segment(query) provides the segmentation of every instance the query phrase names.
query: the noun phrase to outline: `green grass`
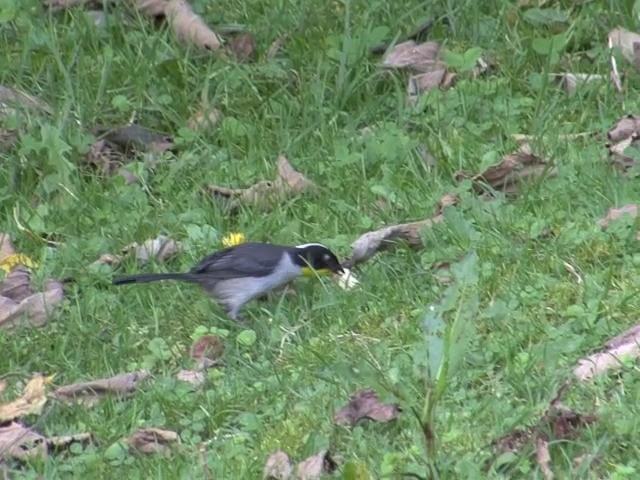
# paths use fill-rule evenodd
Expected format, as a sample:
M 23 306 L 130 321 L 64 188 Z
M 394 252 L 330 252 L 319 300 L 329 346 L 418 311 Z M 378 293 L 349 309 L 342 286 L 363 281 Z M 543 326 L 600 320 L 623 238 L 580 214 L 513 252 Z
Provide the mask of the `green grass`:
M 564 141 L 557 135 L 609 129 L 623 114 L 638 111 L 638 80 L 629 69 L 622 98 L 607 84 L 590 84 L 573 96 L 540 80 L 539 73 L 568 71 L 607 74 L 606 33 L 617 25 L 636 29 L 631 2 L 551 2 L 570 12 L 570 21 L 549 26 L 529 22 L 521 10 L 505 1 L 370 2 L 256 1 L 194 2 L 208 23 L 243 23 L 255 34 L 261 55 L 280 34 L 293 32 L 280 57 L 247 65 L 228 64 L 184 48 L 151 22 L 111 7 L 105 29 L 96 29 L 81 9 L 54 16 L 42 14 L 39 1 L 14 1 L 0 7 L 0 83 L 37 95 L 55 107 L 51 118 L 30 117 L 21 124 L 22 138 L 15 150 L 0 152 L 0 230 L 11 234 L 19 250 L 39 262 L 38 277 L 75 277 L 59 317 L 42 328 L 0 331 L 0 372 L 14 372 L 25 378 L 37 371 L 56 372 L 59 385 L 150 366 L 153 379 L 127 401 L 107 400 L 90 409 L 49 403 L 35 428 L 50 435 L 90 431 L 99 444 L 22 465 L 20 478 L 115 478 L 204 478 L 199 444 L 207 440 L 206 461 L 213 478 L 260 478 L 266 455 L 280 448 L 299 461 L 325 448 L 367 469 L 375 479 L 398 472 L 426 473 L 424 444 L 412 409 L 422 410 L 423 387 L 412 357 L 424 341 L 422 322 L 427 306 L 437 304 L 447 290 L 430 274 L 433 262 L 460 262 L 471 250 L 478 254 L 478 281 L 468 287 L 480 304 L 470 315 L 474 329 L 460 369 L 450 382 L 436 412 L 437 464 L 442 478 L 543 478 L 533 458 L 523 451 L 503 474 L 485 472 L 485 461 L 494 457 L 489 442 L 512 429 L 533 425 L 579 358 L 637 322 L 640 249 L 630 228 L 599 229 L 595 223 L 609 208 L 638 200 L 639 183 L 615 173 L 605 161 L 603 139 Z M 442 193 L 458 192 L 463 199 L 442 224 L 424 234 L 425 249 L 416 253 L 403 248 L 374 257 L 357 272 L 363 288 L 346 293 L 330 282 L 299 281 L 296 297 L 251 303 L 246 310 L 258 339 L 249 347 L 235 341 L 240 329 L 197 289 L 180 283 L 110 288 L 111 269 L 88 267 L 101 254 L 165 233 L 185 243 L 185 250 L 168 265 L 141 266 L 125 261 L 119 272 L 183 270 L 217 247 L 223 234 L 240 230 L 248 239 L 295 244 L 319 240 L 345 258 L 355 237 L 379 226 L 431 217 Z M 598 414 L 599 420 L 572 440 L 551 443 L 552 467 L 558 478 L 636 478 L 639 454 L 640 385 L 635 365 L 572 388 L 564 402 L 579 411 Z M 439 20 L 429 37 L 460 53 L 479 45 L 495 67 L 482 79 L 462 80 L 451 90 L 430 92 L 419 112 L 406 106 L 406 78 L 381 74 L 368 48 L 420 24 L 428 13 L 449 18 L 449 27 Z M 85 165 L 84 155 L 93 139 L 78 127 L 126 124 L 134 114 L 141 125 L 170 132 L 179 144 L 179 154 L 162 156 L 154 170 L 146 170 L 140 185 L 127 185 L 121 177 L 102 178 Z M 515 150 L 508 136 L 517 132 L 542 137 L 541 152 L 557 166 L 558 176 L 528 185 L 514 201 L 482 202 L 452 180 L 455 170 L 479 171 L 484 161 Z M 275 159 L 281 153 L 321 188 L 319 195 L 292 198 L 268 214 L 247 207 L 233 217 L 199 194 L 204 183 L 242 187 L 275 175 Z M 399 401 L 405 410 L 396 423 L 364 423 L 350 430 L 333 426 L 332 415 L 358 388 L 375 387 L 384 401 Z M 225 368 L 210 370 L 207 386 L 195 390 L 174 380 L 177 370 L 188 367 L 188 348 L 203 327 L 226 335 Z M 132 456 L 118 449 L 118 441 L 144 425 L 177 430 L 184 445 L 169 458 Z M 220 125 L 195 135 L 185 127 L 204 97 L 226 116 Z M 532 40 L 568 31 L 570 40 L 556 61 L 532 50 Z M 573 459 L 584 453 L 601 457 L 590 473 L 572 466 Z M 438 159 L 435 168 L 426 167 L 416 148 L 422 144 Z M 575 265 L 585 281 L 578 285 L 562 263 Z M 44 235 L 60 243 L 54 249 L 39 238 Z M 14 214 L 33 234 L 19 231 Z M 385 195 L 388 209 L 375 205 Z

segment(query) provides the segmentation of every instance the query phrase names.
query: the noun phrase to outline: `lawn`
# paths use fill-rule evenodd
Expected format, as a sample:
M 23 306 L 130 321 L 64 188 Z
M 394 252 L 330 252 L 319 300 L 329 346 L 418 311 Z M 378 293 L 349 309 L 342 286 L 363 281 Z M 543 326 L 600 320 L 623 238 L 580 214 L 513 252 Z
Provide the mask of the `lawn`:
M 150 376 L 127 398 L 106 397 L 91 407 L 48 400 L 41 414 L 21 419 L 44 436 L 90 433 L 95 441 L 25 461 L 5 460 L 9 478 L 261 478 L 268 455 L 281 449 L 294 464 L 328 449 L 337 463 L 336 478 L 546 478 L 535 440 L 512 452 L 502 451 L 492 443 L 513 430 L 534 427 L 579 360 L 638 322 L 640 254 L 634 221 L 621 219 L 605 230 L 597 224 L 609 209 L 638 201 L 638 180 L 612 167 L 605 144 L 607 131 L 624 115 L 638 112 L 640 82 L 635 68 L 618 56 L 623 92 L 611 82 L 607 35 L 617 26 L 637 31 L 638 7 L 631 1 L 544 2 L 540 10 L 504 0 L 366 1 L 259 0 L 194 1 L 193 8 L 215 31 L 233 25 L 255 36 L 256 60 L 242 63 L 184 45 L 168 29 L 120 2 L 107 8 L 100 26 L 81 7 L 50 14 L 37 0 L 4 0 L 0 6 L 0 85 L 26 92 L 51 106 L 50 113 L 0 114 L 0 127 L 19 132 L 14 144 L 0 149 L 0 231 L 10 235 L 17 250 L 35 261 L 34 282 L 64 278 L 66 298 L 45 326 L 0 329 L 0 373 L 7 382 L 0 404 L 18 396 L 23 383 L 38 371 L 54 374 L 53 387 L 147 369 Z M 459 202 L 443 210 L 444 220 L 421 231 L 421 249 L 400 244 L 357 266 L 358 288 L 343 290 L 329 278 L 297 280 L 289 294 L 274 294 L 246 306 L 247 325 L 236 324 L 195 286 L 172 282 L 112 287 L 114 274 L 186 270 L 221 244 L 224 236 L 237 231 L 250 240 L 294 245 L 321 241 L 343 259 L 351 256 L 351 243 L 369 230 L 434 217 L 445 194 L 455 195 Z M 620 369 L 571 385 L 561 400 L 568 409 L 596 419 L 564 436 L 545 431 L 554 478 L 636 478 L 640 469 L 640 382 L 637 364 L 626 360 Z M 383 70 L 372 46 L 401 39 L 429 18 L 434 22 L 427 36 L 449 50 L 448 60 L 462 71 L 453 86 L 424 92 L 413 106 L 407 100 L 407 73 Z M 170 135 L 173 151 L 127 153 L 132 181 L 88 164 L 95 126 L 119 127 L 132 122 Z M 480 173 L 517 149 L 517 134 L 532 136 L 532 150 L 556 170 L 518 185 L 518 195 L 479 196 L 456 172 Z M 282 197 L 275 206 L 239 202 L 236 209 L 209 194 L 204 185 L 244 188 L 276 177 L 281 154 L 318 188 Z M 336 425 L 333 416 L 358 390 L 373 388 L 383 403 L 398 403 L 403 411 L 393 421 Z M 205 382 L 197 387 L 176 378 L 177 371 L 191 368 L 190 346 L 204 334 L 216 335 L 225 343 L 221 364 L 205 371 Z M 94 263 L 100 256 L 163 235 L 181 242 L 181 251 L 168 260 L 141 262 L 129 256 L 116 265 Z M 123 439 L 150 426 L 178 432 L 167 456 L 130 451 Z M 549 72 L 604 75 L 572 92 L 548 79 Z M 217 122 L 196 129 L 189 126 L 195 112 L 214 108 L 221 114 Z M 492 67 L 480 76 L 467 73 L 479 53 Z M 270 44 L 281 38 L 280 52 L 267 56 Z M 425 441 L 425 424 L 435 436 L 434 444 Z

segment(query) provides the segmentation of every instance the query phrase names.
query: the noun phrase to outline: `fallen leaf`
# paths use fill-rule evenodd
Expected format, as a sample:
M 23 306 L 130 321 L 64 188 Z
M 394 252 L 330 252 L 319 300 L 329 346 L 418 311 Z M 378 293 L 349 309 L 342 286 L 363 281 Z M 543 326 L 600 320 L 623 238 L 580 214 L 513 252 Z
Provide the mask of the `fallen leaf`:
M 409 105 L 415 106 L 420 95 L 424 92 L 437 88 L 441 88 L 445 89 L 449 88 L 453 85 L 456 75 L 443 69 L 439 69 L 432 72 L 424 73 L 412 76 L 409 78 L 407 92 Z
M 0 424 L 6 422 L 11 421 L 24 416 L 34 414 L 39 415 L 47 401 L 46 392 L 46 385 L 51 382 L 51 377 L 39 374 L 31 378 L 27 383 L 21 396 L 10 402 L 5 404 L 0 404 Z
M 63 301 L 65 297 L 64 291 L 61 283 L 55 280 L 48 280 L 45 284 L 43 292 L 33 293 L 18 302 L 4 296 L 0 296 L 0 328 L 10 328 L 18 325 L 24 322 L 28 325 L 38 327 L 44 325 L 53 315 L 55 306 Z
M 21 460 L 27 460 L 36 457 L 44 457 L 54 449 L 64 448 L 76 442 L 85 444 L 91 441 L 91 435 L 88 433 L 49 437 L 45 437 L 17 422 L 13 422 L 8 424 L 0 426 L 0 458 L 15 458 Z
M 546 480 L 551 480 L 553 477 L 550 467 L 551 459 L 549 451 L 549 447 L 548 442 L 540 437 L 536 438 L 536 460 Z
M 126 440 L 131 451 L 147 454 L 153 454 L 157 453 L 169 457 L 171 453 L 170 445 L 179 441 L 179 437 L 177 433 L 173 431 L 156 428 L 145 428 L 137 431 Z
M 142 262 L 146 262 L 152 259 L 159 261 L 166 261 L 181 251 L 182 247 L 182 244 L 164 235 L 160 235 L 154 239 L 147 240 L 141 245 L 134 242 L 123 249 L 122 253 L 127 255 L 133 254 L 136 259 Z
M 335 422 L 341 424 L 345 423 L 352 427 L 363 419 L 369 419 L 378 422 L 387 422 L 396 419 L 401 410 L 398 404 L 384 404 L 380 402 L 377 393 L 371 389 L 357 391 L 351 398 L 348 404 L 335 413 L 334 418 Z
M 602 82 L 607 80 L 605 76 L 597 74 L 585 73 L 562 73 L 558 74 L 548 74 L 554 82 L 555 81 L 558 86 L 570 93 L 576 91 L 579 86 L 589 83 Z
M 351 269 L 356 265 L 369 259 L 380 251 L 387 250 L 396 246 L 401 242 L 405 242 L 412 249 L 417 250 L 422 248 L 421 231 L 426 228 L 429 228 L 445 219 L 442 214 L 443 208 L 455 205 L 459 200 L 454 196 L 446 194 L 441 198 L 436 209 L 436 215 L 430 219 L 402 224 L 388 226 L 375 231 L 368 232 L 362 235 L 351 244 L 352 252 L 350 257 L 343 262 L 343 267 Z
M 287 454 L 282 451 L 277 451 L 270 454 L 267 459 L 263 471 L 263 480 L 287 480 L 291 478 L 293 467 Z
M 198 370 L 180 370 L 176 375 L 176 379 L 183 382 L 189 383 L 193 385 L 198 386 L 204 384 L 205 380 L 205 376 L 203 372 Z
M 289 33 L 284 33 L 286 34 L 281 35 L 274 40 L 267 50 L 266 59 L 271 59 L 275 57 L 280 51 L 288 39 L 289 39 L 290 35 Z
M 203 20 L 192 9 L 188 2 L 184 0 L 170 0 L 165 4 L 164 13 L 169 23 L 177 37 L 182 42 L 193 45 L 201 50 L 218 52 L 222 49 L 223 43 L 222 38 L 209 28 Z
M 249 33 L 239 35 L 235 36 L 228 42 L 227 47 L 234 55 L 237 61 L 242 63 L 246 63 L 254 61 L 256 57 L 255 40 L 253 34 Z
M 432 19 L 428 19 L 417 27 L 413 32 L 405 37 L 399 41 L 394 42 L 396 45 L 404 43 L 408 41 L 421 42 L 426 39 L 428 33 L 434 25 L 434 21 Z M 381 43 L 371 48 L 371 52 L 375 54 L 384 54 L 389 48 L 393 46 L 393 44 L 387 43 Z
M 132 0 L 137 10 L 142 13 L 154 17 L 162 17 L 165 15 L 165 11 L 167 3 L 167 0 Z
M 287 158 L 281 155 L 277 163 L 278 175 L 274 181 L 261 181 L 248 188 L 236 189 L 207 184 L 206 188 L 213 198 L 225 199 L 229 201 L 228 206 L 231 211 L 236 211 L 242 203 L 253 205 L 265 209 L 276 206 L 278 202 L 287 197 L 303 193 L 311 193 L 317 190 L 316 185 L 292 167 Z
M 479 194 L 485 193 L 485 185 L 487 184 L 496 190 L 502 191 L 505 195 L 512 196 L 518 193 L 521 183 L 527 181 L 532 181 L 540 178 L 544 175 L 553 176 L 557 175 L 557 168 L 549 166 L 548 161 L 528 151 L 528 145 L 524 146 L 522 144 L 516 153 L 505 155 L 500 163 L 471 178 L 474 190 Z M 457 172 L 454 177 L 459 181 L 469 176 L 464 172 Z
M 312 480 L 319 479 L 324 475 L 333 473 L 337 468 L 338 464 L 331 456 L 328 450 L 324 450 L 317 454 L 308 458 L 298 464 L 296 470 L 296 478 L 303 480 Z
M 440 45 L 436 42 L 426 42 L 418 44 L 413 40 L 410 40 L 397 44 L 387 51 L 381 63 L 382 68 L 391 69 L 408 69 L 415 73 L 426 73 L 444 69 L 446 70 L 446 64 L 440 58 Z
M 120 374 L 109 378 L 77 383 L 57 388 L 52 394 L 53 397 L 62 402 L 67 403 L 80 403 L 90 406 L 95 404 L 99 401 L 101 397 L 108 395 L 127 396 L 135 392 L 141 382 L 145 380 L 149 375 L 148 371 L 142 370 L 142 371 Z
M 188 122 L 189 128 L 193 130 L 200 130 L 211 129 L 217 125 L 223 117 L 222 112 L 216 108 L 208 107 L 203 107 L 197 111 L 194 115 Z
M 192 359 L 199 360 L 206 358 L 211 360 L 215 360 L 221 357 L 224 352 L 224 344 L 221 338 L 215 335 L 204 335 L 198 339 L 191 348 L 190 355 Z
M 607 213 L 603 218 L 598 221 L 598 225 L 603 229 L 606 229 L 612 222 L 625 216 L 631 219 L 635 219 L 638 215 L 638 208 L 637 204 L 626 204 L 621 207 L 617 208 L 610 208 Z
M 0 296 L 11 300 L 14 302 L 19 302 L 33 295 L 34 293 L 31 287 L 31 275 L 29 271 L 23 268 L 18 268 L 9 272 L 0 284 Z M 0 319 L 2 314 L 0 312 Z
M 635 134 L 640 134 L 640 117 L 632 114 L 629 114 L 618 121 L 609 131 L 607 135 L 609 141 L 616 143 L 629 138 Z
M 624 58 L 637 68 L 640 68 L 640 35 L 634 32 L 619 27 L 609 32 L 609 45 L 619 48 Z
M 114 266 L 119 264 L 124 258 L 123 256 L 111 254 L 102 254 L 97 260 L 92 263 L 92 265 L 105 265 Z
M 16 89 L 0 85 L 0 121 L 10 115 L 17 113 L 23 109 L 28 109 L 51 115 L 52 109 L 48 104 L 38 98 Z
M 608 141 L 605 145 L 609 152 L 609 158 L 615 164 L 619 165 L 625 170 L 631 167 L 636 167 L 640 165 L 638 160 L 640 156 L 637 151 L 640 147 L 638 141 L 640 138 L 640 117 L 631 114 L 624 117 L 617 122 L 607 134 Z M 635 157 L 632 150 L 635 150 Z
M 605 343 L 605 348 L 601 351 L 579 360 L 573 372 L 575 377 L 580 381 L 586 381 L 591 379 L 598 375 L 615 368 L 621 368 L 623 359 L 634 359 L 640 356 L 640 324 L 638 324 L 619 335 L 611 339 Z

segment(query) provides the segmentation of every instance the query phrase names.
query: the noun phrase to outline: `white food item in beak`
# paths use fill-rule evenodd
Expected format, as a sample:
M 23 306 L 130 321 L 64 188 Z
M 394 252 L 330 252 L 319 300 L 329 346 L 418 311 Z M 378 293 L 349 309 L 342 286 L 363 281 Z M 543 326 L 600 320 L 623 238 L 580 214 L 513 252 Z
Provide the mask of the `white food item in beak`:
M 337 282 L 339 286 L 345 290 L 349 290 L 354 288 L 360 283 L 348 268 L 344 268 L 342 274 L 338 274 L 334 275 L 334 278 Z

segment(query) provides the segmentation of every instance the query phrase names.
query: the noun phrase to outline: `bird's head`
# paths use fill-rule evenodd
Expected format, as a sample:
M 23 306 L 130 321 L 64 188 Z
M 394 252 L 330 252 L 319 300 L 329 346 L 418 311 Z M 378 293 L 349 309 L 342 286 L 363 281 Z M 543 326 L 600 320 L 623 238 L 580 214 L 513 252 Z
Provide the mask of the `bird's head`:
M 335 273 L 339 274 L 343 273 L 343 268 L 335 254 L 324 245 L 316 243 L 310 243 L 295 247 L 294 261 L 301 267 L 303 276 L 328 275 Z

